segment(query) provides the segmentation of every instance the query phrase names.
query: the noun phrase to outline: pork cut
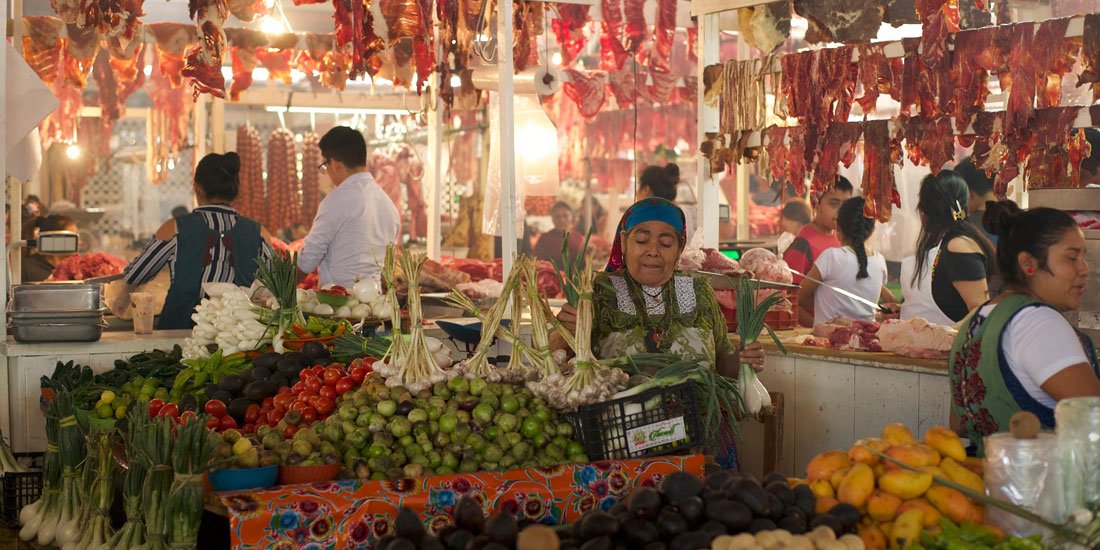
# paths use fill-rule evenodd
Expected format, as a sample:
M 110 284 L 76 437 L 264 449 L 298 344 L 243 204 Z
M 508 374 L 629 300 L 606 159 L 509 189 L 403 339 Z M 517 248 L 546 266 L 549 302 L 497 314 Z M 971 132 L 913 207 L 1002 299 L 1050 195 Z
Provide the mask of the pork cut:
M 904 321 L 895 319 L 885 320 L 878 329 L 877 336 L 882 351 L 890 352 L 903 356 L 930 359 L 947 359 L 958 331 L 952 327 L 931 323 L 922 318 L 918 317 Z
M 793 278 L 786 262 L 767 249 L 761 248 L 754 248 L 745 252 L 739 262 L 740 268 L 752 274 L 754 278 L 760 280 L 788 284 L 792 283 Z

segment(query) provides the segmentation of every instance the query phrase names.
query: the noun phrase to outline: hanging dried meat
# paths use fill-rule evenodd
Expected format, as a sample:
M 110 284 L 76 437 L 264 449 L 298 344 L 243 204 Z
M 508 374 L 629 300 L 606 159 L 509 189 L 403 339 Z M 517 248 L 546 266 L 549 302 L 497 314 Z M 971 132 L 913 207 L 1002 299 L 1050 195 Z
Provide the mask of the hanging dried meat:
M 625 68 L 608 73 L 608 84 L 615 98 L 618 108 L 623 109 L 633 105 L 637 99 L 639 87 L 644 86 L 644 74 L 636 74 L 637 68 L 635 64 L 634 68 Z M 637 82 L 642 79 L 641 83 Z
M 961 134 L 968 127 L 977 113 L 983 111 L 989 93 L 988 82 L 988 71 L 982 64 L 983 54 L 994 49 L 995 26 L 962 32 L 956 34 L 953 58 L 953 73 L 955 80 L 954 114 L 956 127 Z
M 812 159 L 812 152 L 816 147 L 816 133 L 810 133 L 804 126 L 795 126 L 788 129 L 787 133 L 789 140 L 788 152 L 787 156 L 788 164 L 789 181 L 794 187 L 797 195 L 801 196 L 805 195 L 805 180 L 809 162 L 807 158 L 807 151 L 810 151 L 810 158 Z M 814 143 L 807 144 L 808 136 Z
M 1092 13 L 1085 16 L 1082 53 L 1081 57 L 1084 69 L 1078 77 L 1077 87 L 1091 83 L 1094 102 L 1100 100 L 1100 13 Z
M 647 64 L 651 72 L 659 72 L 668 73 L 672 71 L 670 67 L 672 44 L 676 34 L 676 18 L 677 0 L 657 0 L 657 10 L 654 25 L 652 45 L 651 51 L 647 59 Z
M 584 47 L 586 40 L 583 31 L 588 16 L 589 6 L 576 4 L 559 4 L 557 9 L 558 18 L 552 20 L 551 26 L 561 50 L 564 65 L 570 65 Z
M 438 44 L 441 48 L 441 58 L 436 68 L 441 85 L 439 89 L 439 95 L 443 108 L 444 118 L 450 112 L 454 102 L 454 87 L 450 86 L 451 77 L 454 70 L 462 70 L 465 65 L 464 61 L 460 64 L 456 59 L 454 67 L 448 60 L 455 59 L 459 56 L 457 38 L 460 12 L 458 0 L 438 0 L 436 4 L 436 13 L 437 23 L 436 28 Z
M 1071 141 L 1071 131 L 1078 112 L 1078 108 L 1048 108 L 1035 111 L 1035 116 L 1030 128 L 1033 138 L 1027 157 L 1024 173 L 1025 180 L 1029 188 L 1051 188 L 1080 187 L 1081 140 L 1088 144 L 1081 137 Z M 1074 152 L 1071 162 L 1071 145 Z M 1082 136 L 1084 132 L 1074 132 Z
M 243 215 L 255 220 L 262 225 L 267 225 L 266 214 L 267 210 L 263 174 L 263 155 L 261 139 L 258 131 L 250 125 L 245 125 L 237 128 L 236 150 L 241 159 L 239 196 L 235 202 L 236 209 Z
M 292 84 L 291 61 L 295 53 L 294 49 L 298 40 L 296 35 L 287 33 L 282 35 L 269 37 L 269 42 L 267 47 L 256 49 L 256 59 L 268 70 L 270 79 L 288 84 Z
M 197 34 L 194 26 L 180 23 L 153 23 L 148 25 L 153 34 L 156 41 L 157 65 L 158 70 L 167 80 L 173 89 L 181 87 L 183 83 L 184 54 L 188 46 L 197 40 Z
M 219 98 L 225 98 L 225 81 L 221 69 L 226 38 L 223 28 L 228 12 L 228 7 L 225 0 L 189 0 L 189 11 L 191 19 L 195 21 L 202 38 L 199 44 L 188 48 L 185 57 L 185 62 L 182 75 L 192 79 L 193 95 L 196 99 L 199 94 L 207 93 Z
M 867 44 L 859 46 L 859 56 L 858 71 L 863 93 L 857 100 L 862 110 L 865 115 L 874 111 L 878 96 L 882 93 L 888 94 L 895 99 L 900 100 L 903 68 L 902 59 L 888 59 L 884 52 L 884 44 L 877 44 Z
M 299 70 L 303 71 L 310 79 L 315 81 L 315 72 L 320 78 L 320 83 L 328 88 L 343 91 L 349 78 L 350 56 L 346 51 L 334 49 L 334 34 L 323 34 L 307 33 L 305 36 L 307 49 L 300 52 L 295 62 Z
M 140 24 L 138 18 L 144 15 L 143 10 L 144 0 L 83 0 L 81 9 L 76 21 L 70 21 L 82 28 L 93 28 L 105 38 L 118 39 L 120 47 L 127 47 L 134 38 L 139 35 Z
M 266 35 L 259 31 L 235 28 L 227 28 L 225 30 L 230 49 L 232 68 L 232 79 L 229 91 L 229 100 L 238 102 L 240 93 L 248 89 L 253 82 L 253 71 L 258 66 L 257 51 L 266 46 L 268 42 Z
M 122 46 L 117 39 L 110 39 L 108 49 L 101 50 L 96 60 L 92 75 L 96 80 L 101 110 L 100 122 L 105 138 L 109 138 L 115 122 L 125 113 L 125 105 L 127 98 L 144 84 L 144 50 L 143 43 L 139 41 L 128 41 L 126 47 Z M 103 143 L 109 141 L 104 138 Z
M 786 41 L 790 34 L 791 22 L 791 15 L 787 2 L 773 2 L 768 4 L 760 4 L 751 8 L 739 8 L 739 21 L 741 34 L 749 45 L 769 54 Z M 689 48 L 693 46 L 694 33 L 689 31 Z
M 920 42 L 916 39 L 907 39 L 903 41 L 904 54 L 901 94 L 901 116 L 915 116 L 914 107 L 918 107 L 920 116 L 926 118 L 933 118 L 953 112 L 954 94 L 954 77 L 948 70 L 935 70 L 924 64 L 922 56 L 919 52 Z
M 52 84 L 57 77 L 62 72 L 61 68 L 64 49 L 60 37 L 62 22 L 55 18 L 44 16 L 28 16 L 23 18 L 23 24 L 26 31 L 22 39 L 24 59 L 46 85 Z
M 1025 131 L 1033 116 L 1034 110 L 1034 102 L 1039 70 L 1034 50 L 1037 46 L 1032 24 L 1020 24 L 1013 27 L 1012 40 L 1013 46 L 1009 61 L 1011 72 L 1001 79 L 1001 87 L 1008 91 L 1009 96 L 1006 105 L 1005 133 L 1012 135 Z
M 627 51 L 636 54 L 641 51 L 645 39 L 645 35 L 647 28 L 644 12 L 645 0 L 624 0 L 624 14 L 625 18 L 624 35 L 624 46 Z
M 948 54 L 948 39 L 951 33 L 958 31 L 959 27 L 959 14 L 956 0 L 916 0 L 915 7 L 922 23 L 921 46 L 921 58 L 924 65 L 930 69 L 938 69 L 942 67 Z
M 301 197 L 301 189 L 297 171 L 296 146 L 294 136 L 290 131 L 284 128 L 278 128 L 272 132 L 268 139 L 267 156 L 267 201 L 265 208 L 270 209 L 269 229 L 280 230 L 292 227 L 300 219 Z
M 323 161 L 319 146 L 319 136 L 313 132 L 309 132 L 303 137 L 302 146 L 302 195 L 301 222 L 307 226 L 311 223 L 315 216 L 321 199 L 320 194 L 320 188 L 321 174 L 318 168 Z
M 622 0 L 601 0 L 601 7 L 602 19 L 601 23 L 600 46 L 601 61 L 600 69 L 612 72 L 620 70 L 629 55 L 623 45 L 622 38 L 623 21 Z
M 179 151 L 188 144 L 188 134 L 194 102 L 187 94 L 178 68 L 175 72 L 166 72 L 173 68 L 182 66 L 182 59 L 161 51 L 161 35 L 157 34 L 157 52 L 160 63 L 154 64 L 150 77 L 146 83 L 145 88 L 153 105 L 146 130 L 148 146 L 147 163 L 149 180 L 156 184 L 166 180 L 170 169 L 178 160 Z M 177 37 L 179 33 L 165 33 L 165 38 Z M 170 48 L 176 47 L 171 40 L 165 40 Z M 157 23 L 150 26 L 165 25 L 177 25 Z M 182 26 L 192 31 L 192 26 Z M 179 65 L 175 64 L 178 59 Z
M 671 94 L 679 77 L 673 74 L 657 72 L 649 72 L 649 78 L 653 82 L 646 87 L 646 95 L 654 104 L 667 104 L 670 100 Z
M 786 110 L 778 114 L 799 118 L 802 124 L 808 123 L 824 132 L 830 122 L 841 119 L 836 115 L 850 111 L 850 105 L 841 105 L 840 98 L 854 95 L 857 73 L 851 70 L 853 48 L 849 46 L 786 54 L 781 58 L 782 72 L 781 87 Z
M 784 182 L 787 178 L 788 150 L 786 142 L 787 128 L 779 126 L 772 126 L 767 129 L 766 134 L 766 151 L 769 161 L 768 165 L 771 177 L 775 182 Z
M 542 19 L 544 15 L 544 3 L 536 1 L 526 2 L 521 1 L 514 4 L 513 19 L 513 65 L 517 72 L 538 64 L 538 48 L 536 42 L 538 29 L 542 28 Z M 582 6 L 587 10 L 588 6 Z
M 954 161 L 954 129 L 950 118 L 945 116 L 930 120 L 923 117 L 914 117 L 901 120 L 901 125 L 904 129 L 905 145 L 911 162 L 918 165 L 928 165 L 933 175 L 938 174 L 945 164 Z
M 83 90 L 65 84 L 64 79 L 60 73 L 54 78 L 50 86 L 51 90 L 59 102 L 58 108 L 44 121 L 40 125 L 40 136 L 45 147 L 54 142 L 65 143 L 74 143 L 77 139 L 77 132 L 80 121 L 80 110 L 83 105 Z
M 793 5 L 795 13 L 809 20 L 810 30 L 806 36 L 809 42 L 827 42 L 860 43 L 867 42 L 875 38 L 883 21 L 884 7 L 878 2 L 853 2 L 849 0 L 794 0 Z
M 860 123 L 834 122 L 828 127 L 817 161 L 812 182 L 812 190 L 822 192 L 828 191 L 834 185 L 839 163 L 843 163 L 846 167 L 850 167 L 856 156 L 856 146 L 864 129 Z
M 901 206 L 899 194 L 896 187 L 894 172 L 894 165 L 901 165 L 900 151 L 896 151 L 889 130 L 889 121 L 885 120 L 863 122 L 863 157 L 864 169 L 861 194 L 865 200 L 865 215 L 883 223 L 891 220 L 892 206 Z
M 227 6 L 230 13 L 239 20 L 245 23 L 252 23 L 268 12 L 262 0 L 227 0 Z M 299 2 L 295 1 L 295 5 L 299 5 Z M 319 1 L 311 3 L 321 3 Z
M 419 18 L 417 31 L 413 38 L 416 72 L 418 77 L 416 85 L 416 91 L 419 95 L 428 84 L 430 76 L 435 67 L 435 57 L 433 35 L 432 0 L 417 0 Z
M 349 68 L 349 78 L 356 78 L 364 74 L 374 75 L 382 65 L 376 54 L 384 50 L 387 45 L 375 34 L 373 17 L 363 0 L 334 0 L 335 40 L 338 49 L 351 50 L 351 62 Z
M 719 109 L 719 132 L 728 134 L 745 130 L 761 130 L 764 126 L 766 118 L 766 95 L 762 67 L 769 67 L 772 59 L 767 57 L 762 64 L 755 60 L 730 60 L 723 65 L 721 74 L 708 90 L 706 95 L 708 104 L 713 106 L 716 99 Z
M 606 100 L 606 87 L 604 81 L 604 71 L 580 71 L 566 68 L 568 79 L 563 85 L 563 92 L 577 104 L 582 115 L 586 118 L 592 118 L 601 110 Z
M 1071 18 L 1062 18 L 1053 20 L 1047 20 L 1040 24 L 1035 36 L 1035 43 L 1044 46 L 1038 51 L 1032 53 L 1037 66 L 1036 85 L 1037 106 L 1041 108 L 1056 107 L 1060 105 L 1063 76 L 1071 71 L 1082 43 L 1077 40 L 1066 39 L 1066 32 Z
M 98 32 L 95 28 L 81 29 L 73 25 L 66 25 L 67 35 L 64 61 L 65 77 L 65 82 L 69 86 L 82 90 L 86 87 L 87 80 L 100 47 L 100 37 Z

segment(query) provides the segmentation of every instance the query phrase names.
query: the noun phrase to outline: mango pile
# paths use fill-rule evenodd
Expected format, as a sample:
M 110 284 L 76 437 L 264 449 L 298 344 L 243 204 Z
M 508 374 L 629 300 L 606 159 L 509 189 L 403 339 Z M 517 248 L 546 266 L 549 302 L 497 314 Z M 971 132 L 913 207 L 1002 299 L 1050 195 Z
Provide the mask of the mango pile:
M 981 460 L 967 457 L 961 439 L 947 427 L 935 427 L 926 431 L 923 442 L 919 442 L 905 425 L 897 423 L 886 426 L 880 436 L 857 440 L 847 451 L 837 450 L 824 452 L 814 457 L 807 466 L 806 478 L 791 480 L 795 484 L 808 484 L 815 495 L 818 514 L 840 503 L 846 503 L 856 507 L 863 514 L 857 531 L 868 549 L 905 548 L 919 542 L 923 531 L 937 536 L 943 517 L 958 525 L 968 522 L 982 524 L 984 512 L 982 506 L 970 500 L 960 491 L 933 483 L 934 475 L 981 493 L 985 491 Z M 881 453 L 920 471 L 914 472 L 882 458 L 877 453 Z M 991 532 L 998 533 L 994 527 L 988 527 Z

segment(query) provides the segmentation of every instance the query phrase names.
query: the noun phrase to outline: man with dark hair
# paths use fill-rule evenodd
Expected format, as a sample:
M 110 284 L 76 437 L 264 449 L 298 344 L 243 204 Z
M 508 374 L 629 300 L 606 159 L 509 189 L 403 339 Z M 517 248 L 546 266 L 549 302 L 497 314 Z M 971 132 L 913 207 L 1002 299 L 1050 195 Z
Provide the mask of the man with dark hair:
M 986 230 L 982 222 L 982 218 L 984 214 L 986 202 L 994 202 L 998 200 L 993 190 L 993 180 L 981 169 L 977 167 L 970 156 L 961 160 L 954 169 L 965 181 L 969 189 L 969 197 L 967 205 L 968 221 L 980 230 L 992 243 L 996 248 L 997 236 L 993 235 Z
M 784 254 L 784 259 L 790 267 L 804 274 L 808 273 L 816 260 L 825 249 L 841 246 L 835 234 L 837 213 L 842 203 L 853 196 L 854 189 L 849 180 L 842 176 L 837 176 L 833 188 L 819 196 L 815 193 L 811 193 L 814 216 L 812 222 L 802 227 L 794 240 Z M 802 278 L 796 275 L 794 279 L 795 284 L 799 284 Z
M 1091 147 L 1091 155 L 1083 160 L 1081 164 L 1081 187 L 1096 186 L 1100 186 L 1100 129 L 1094 128 L 1084 128 L 1086 138 Z
M 394 203 L 378 185 L 366 168 L 366 141 L 358 130 L 343 126 L 336 126 L 322 137 L 319 144 L 323 161 L 318 168 L 330 178 L 333 188 L 322 200 L 298 258 L 299 276 L 303 277 L 318 268 L 320 286 L 339 285 L 350 288 L 358 279 L 379 278 L 387 244 L 396 243 L 400 235 L 400 215 Z

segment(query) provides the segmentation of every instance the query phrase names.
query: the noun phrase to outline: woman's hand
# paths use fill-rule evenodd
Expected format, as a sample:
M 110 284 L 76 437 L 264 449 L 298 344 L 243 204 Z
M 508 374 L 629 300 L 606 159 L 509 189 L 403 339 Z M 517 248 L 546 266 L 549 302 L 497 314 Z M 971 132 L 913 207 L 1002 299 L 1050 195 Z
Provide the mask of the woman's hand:
M 765 355 L 763 347 L 760 342 L 755 342 L 746 346 L 738 346 L 738 359 L 740 364 L 748 364 L 757 373 L 764 371 L 764 365 Z
M 561 308 L 556 317 L 569 332 L 576 333 L 577 310 L 571 305 L 566 302 Z
M 890 319 L 900 319 L 900 311 L 901 307 L 898 303 L 889 302 L 880 304 L 891 312 L 889 313 L 877 312 L 877 316 L 879 320 Z

